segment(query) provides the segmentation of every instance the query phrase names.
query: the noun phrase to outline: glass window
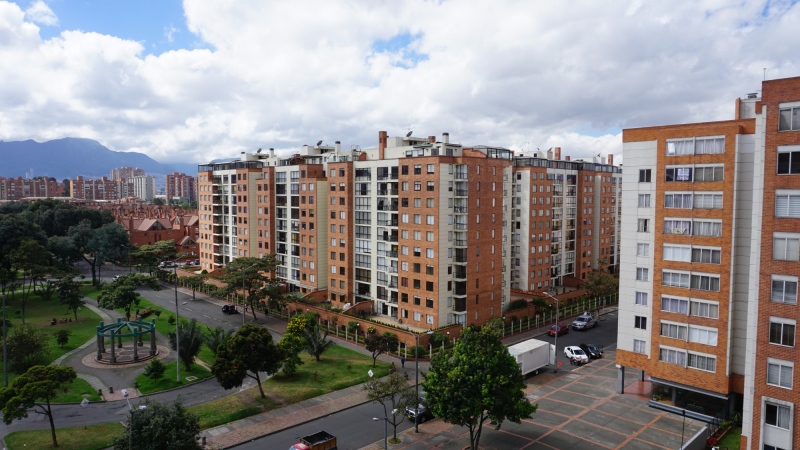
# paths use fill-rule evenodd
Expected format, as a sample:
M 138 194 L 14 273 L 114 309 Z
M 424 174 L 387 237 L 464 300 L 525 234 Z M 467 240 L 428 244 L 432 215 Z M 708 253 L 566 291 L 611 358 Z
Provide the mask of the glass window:
M 778 149 L 778 155 L 777 174 L 800 174 L 800 150 L 783 150 L 780 146 Z
M 650 207 L 650 194 L 639 194 L 638 197 L 638 207 L 642 208 L 645 207 Z
M 779 124 L 779 131 L 793 131 L 800 130 L 800 107 L 795 107 L 789 108 L 780 109 Z
M 634 324 L 635 328 L 640 329 L 647 329 L 647 317 L 641 316 L 635 316 L 635 322 Z
M 691 353 L 688 354 L 687 367 L 694 368 L 711 372 L 716 372 L 716 358 L 711 356 L 702 355 Z
M 663 348 L 659 348 L 659 360 L 663 362 L 682 366 L 686 366 L 686 353 L 675 349 Z
M 639 281 L 648 281 L 649 275 L 649 269 L 647 268 L 637 268 L 636 271 L 636 280 Z
M 767 380 L 767 384 L 778 386 L 791 389 L 793 385 L 793 365 L 791 362 L 775 360 L 771 358 L 768 361 Z
M 793 347 L 795 338 L 795 323 L 789 323 L 777 318 L 771 318 L 770 322 L 769 339 L 769 343 L 785 346 Z
M 639 181 L 640 183 L 647 182 L 647 183 L 651 182 L 651 176 L 652 170 L 650 169 L 640 169 L 639 174 Z
M 768 402 L 765 402 L 765 424 L 788 430 L 791 424 L 791 411 L 789 407 Z
M 800 235 L 795 235 L 784 233 L 774 233 L 773 242 L 773 259 L 778 260 L 798 261 L 800 258 Z
M 646 354 L 646 341 L 642 340 L 634 339 L 634 343 L 633 350 L 634 352 L 642 354 Z
M 648 303 L 648 293 L 644 292 L 636 292 L 635 297 L 635 304 L 637 305 L 641 305 L 646 306 Z
M 800 218 L 800 191 L 778 191 L 776 195 L 775 208 L 775 217 L 792 218 Z
M 771 301 L 782 303 L 797 304 L 797 287 L 798 283 L 796 277 L 785 277 L 772 275 L 772 284 Z

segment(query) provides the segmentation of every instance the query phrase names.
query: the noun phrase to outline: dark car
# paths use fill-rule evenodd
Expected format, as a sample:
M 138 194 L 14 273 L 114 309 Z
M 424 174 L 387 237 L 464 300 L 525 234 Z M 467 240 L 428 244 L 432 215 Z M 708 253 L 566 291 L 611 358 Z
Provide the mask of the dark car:
M 603 347 L 593 344 L 586 344 L 582 343 L 578 346 L 592 359 L 597 359 L 602 358 L 603 351 Z
M 423 423 L 428 420 L 433 418 L 431 411 L 423 404 L 419 404 L 416 409 L 410 407 L 406 407 L 405 411 L 406 415 L 409 419 L 413 421 L 416 414 L 419 414 L 417 421 L 417 423 Z
M 556 324 L 558 325 L 553 325 L 549 328 L 548 333 L 549 336 L 554 336 L 557 334 L 556 333 L 560 336 L 569 332 L 569 326 L 564 324 Z
M 222 312 L 225 314 L 235 314 L 239 312 L 237 309 L 236 305 L 224 305 L 222 308 Z

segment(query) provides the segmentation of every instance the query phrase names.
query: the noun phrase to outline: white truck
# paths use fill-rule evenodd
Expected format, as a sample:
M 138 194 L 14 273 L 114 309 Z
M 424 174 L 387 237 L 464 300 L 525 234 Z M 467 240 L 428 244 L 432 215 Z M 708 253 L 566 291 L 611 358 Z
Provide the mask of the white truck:
M 530 339 L 525 341 L 509 346 L 508 351 L 517 361 L 520 367 L 521 373 L 525 376 L 532 372 L 538 374 L 538 370 L 550 364 L 554 364 L 555 348 L 548 342 L 535 339 Z

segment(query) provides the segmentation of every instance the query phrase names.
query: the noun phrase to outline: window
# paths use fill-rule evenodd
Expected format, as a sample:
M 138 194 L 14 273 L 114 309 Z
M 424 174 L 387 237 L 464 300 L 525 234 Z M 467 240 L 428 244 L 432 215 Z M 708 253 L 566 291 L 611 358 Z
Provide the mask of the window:
M 789 430 L 791 423 L 791 410 L 788 406 L 780 405 L 769 402 L 765 402 L 765 424 Z
M 777 174 L 800 174 L 800 147 L 796 146 L 778 146 L 778 155 Z
M 690 326 L 689 329 L 689 342 L 698 343 L 706 345 L 715 346 L 717 345 L 717 339 L 718 333 L 716 329 L 701 328 Z
M 686 340 L 687 334 L 687 326 L 673 323 L 661 322 L 661 327 L 660 334 L 661 336 L 675 339 Z
M 642 340 L 634 339 L 633 351 L 636 353 L 645 354 L 646 352 L 646 341 Z
M 659 360 L 663 362 L 682 366 L 686 367 L 686 353 L 683 351 L 667 348 L 659 348 Z
M 778 260 L 798 261 L 800 258 L 800 235 L 787 233 L 773 233 L 773 259 Z
M 688 353 L 687 367 L 694 368 L 706 371 L 712 372 L 716 372 L 716 358 L 712 356 L 709 356 L 692 353 Z
M 781 108 L 779 111 L 779 131 L 795 131 L 800 130 L 800 107 L 794 107 L 792 108 Z
M 430 248 L 427 248 L 426 251 L 426 257 L 429 258 L 434 258 L 434 249 Z
M 649 269 L 647 268 L 637 268 L 636 271 L 636 280 L 639 281 L 648 281 L 649 277 Z
M 719 307 L 718 303 L 707 302 L 701 301 L 692 300 L 690 303 L 690 310 L 689 314 L 693 316 L 717 319 L 719 312 Z
M 433 174 L 434 172 L 434 164 L 428 164 L 427 167 L 427 173 L 429 174 Z
M 422 170 L 421 165 L 414 165 L 414 174 L 417 175 L 421 174 L 422 172 Z
M 666 168 L 665 173 L 665 181 L 667 182 L 682 181 L 691 182 L 693 169 L 690 167 L 675 167 L 673 168 Z
M 638 206 L 639 208 L 650 207 L 650 194 L 639 194 L 638 197 Z
M 695 142 L 695 154 L 720 154 L 724 153 L 724 138 L 706 138 L 702 139 L 698 138 Z
M 793 381 L 793 365 L 791 362 L 776 360 L 772 358 L 768 358 L 767 383 L 768 384 L 792 389 Z
M 662 311 L 678 313 L 679 314 L 688 314 L 689 310 L 689 301 L 677 298 L 661 297 L 661 309 Z
M 691 253 L 691 262 L 702 263 L 716 264 L 720 264 L 721 256 L 721 250 L 717 249 L 697 248 L 692 248 Z
M 694 140 L 688 139 L 689 140 L 684 140 L 668 141 L 666 147 L 666 152 L 667 156 L 688 155 L 693 154 L 694 150 Z
M 649 256 L 649 244 L 645 243 L 637 243 L 637 256 L 645 256 L 643 257 Z
M 673 219 L 666 219 L 664 223 L 664 234 L 671 234 L 686 235 L 690 234 L 691 226 L 691 221 L 687 220 Z
M 722 194 L 717 194 L 696 193 L 694 196 L 694 208 L 699 209 L 723 209 L 723 203 Z
M 687 246 L 683 246 L 669 245 L 665 244 L 663 248 L 663 260 L 668 261 L 674 261 L 691 262 L 692 248 Z
M 429 191 L 430 192 L 435 190 L 435 182 L 433 181 L 428 181 L 426 187 L 427 191 Z
M 674 208 L 691 209 L 692 205 L 692 194 L 684 193 L 666 193 L 665 195 L 664 208 Z
M 778 275 L 772 275 L 772 284 L 771 301 L 782 303 L 797 304 L 797 289 L 798 281 L 797 277 L 782 276 Z
M 647 317 L 641 316 L 635 316 L 635 325 L 634 323 L 635 328 L 640 329 L 646 330 L 647 328 Z
M 789 319 L 776 318 L 772 317 L 770 321 L 769 342 L 772 344 L 793 347 L 795 338 L 795 322 Z
M 639 174 L 639 182 L 642 183 L 647 183 L 651 182 L 651 169 L 640 169 Z
M 434 225 L 435 223 L 434 215 L 427 215 L 426 218 L 426 224 L 429 225 Z
M 800 191 L 791 191 L 779 190 L 776 192 L 775 211 L 775 217 L 794 218 L 800 218 Z
M 662 285 L 667 286 L 686 288 L 690 287 L 690 275 L 687 273 L 683 273 L 663 271 L 662 276 Z
M 711 181 L 723 181 L 724 173 L 724 168 L 721 166 L 710 166 L 706 167 L 695 167 L 694 181 L 698 182 Z
M 721 237 L 721 222 L 713 221 L 694 220 L 692 224 L 692 235 L 697 236 L 704 236 Z
M 637 231 L 640 232 L 650 232 L 649 225 L 649 219 L 638 219 L 638 226 Z
M 699 275 L 691 274 L 691 283 L 690 288 L 708 291 L 719 292 L 719 281 L 720 281 L 718 276 L 704 275 Z
M 637 305 L 641 305 L 646 306 L 648 303 L 648 293 L 642 292 L 636 292 L 635 295 L 635 304 Z
M 415 181 L 414 184 L 414 191 L 421 191 L 421 181 Z

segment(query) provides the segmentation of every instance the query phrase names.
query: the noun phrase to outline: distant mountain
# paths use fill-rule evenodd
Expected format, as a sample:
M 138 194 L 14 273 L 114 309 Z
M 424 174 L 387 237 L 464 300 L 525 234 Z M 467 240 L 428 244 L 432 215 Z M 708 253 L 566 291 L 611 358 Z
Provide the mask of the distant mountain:
M 80 175 L 86 178 L 97 178 L 110 175 L 112 169 L 120 167 L 137 167 L 143 169 L 147 175 L 155 176 L 159 187 L 164 185 L 164 175 L 178 171 L 196 177 L 197 164 L 162 164 L 142 153 L 113 151 L 93 140 L 81 138 L 65 138 L 39 143 L 32 140 L 10 142 L 0 141 L 0 176 L 5 177 L 46 176 L 56 178 L 59 182 L 66 178 L 73 179 Z

